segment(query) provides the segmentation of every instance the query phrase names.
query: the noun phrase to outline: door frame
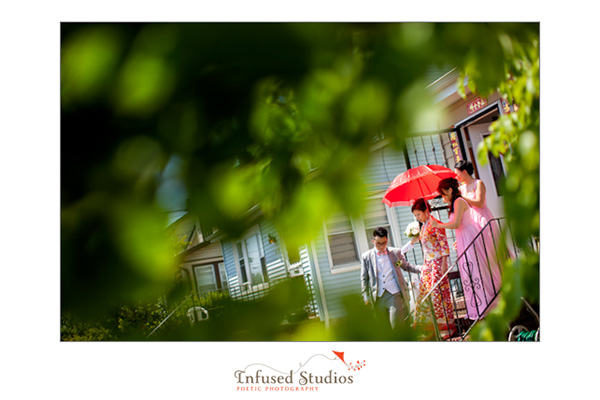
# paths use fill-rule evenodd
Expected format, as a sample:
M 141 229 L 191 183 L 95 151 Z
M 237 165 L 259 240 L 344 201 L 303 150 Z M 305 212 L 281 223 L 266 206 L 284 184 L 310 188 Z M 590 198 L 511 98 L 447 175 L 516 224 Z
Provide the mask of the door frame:
M 480 167 L 475 151 L 472 138 L 471 138 L 468 130 L 469 126 L 482 124 L 478 121 L 497 113 L 498 117 L 505 114 L 505 112 L 502 106 L 502 99 L 498 99 L 492 103 L 470 116 L 462 120 L 455 124 L 455 128 L 458 132 L 459 140 L 461 144 L 465 143 L 468 145 L 463 147 L 468 151 L 464 155 L 466 160 L 470 160 L 473 164 L 474 170 L 474 177 L 477 179 L 481 179 Z M 487 188 L 490 185 L 486 185 L 487 190 L 486 189 L 487 196 L 495 196 L 498 200 L 500 210 L 499 208 L 494 214 L 495 217 L 499 217 L 504 215 L 503 206 L 503 196 L 499 195 L 498 194 L 495 186 Z M 505 174 L 506 172 L 506 166 L 503 157 L 500 157 Z M 491 166 L 487 165 L 486 168 L 489 168 L 493 179 L 493 174 L 491 171 Z

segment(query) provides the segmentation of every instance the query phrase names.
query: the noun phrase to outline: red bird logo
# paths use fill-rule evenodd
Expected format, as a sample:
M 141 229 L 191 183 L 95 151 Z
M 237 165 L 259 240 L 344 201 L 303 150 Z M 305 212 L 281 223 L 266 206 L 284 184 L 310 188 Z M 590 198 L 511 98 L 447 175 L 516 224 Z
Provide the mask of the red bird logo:
M 366 365 L 366 361 L 364 359 L 362 363 L 358 360 L 354 366 L 352 363 L 346 363 L 344 359 L 344 352 L 340 352 L 334 351 L 333 352 L 348 368 L 348 370 L 359 370 L 365 366 Z

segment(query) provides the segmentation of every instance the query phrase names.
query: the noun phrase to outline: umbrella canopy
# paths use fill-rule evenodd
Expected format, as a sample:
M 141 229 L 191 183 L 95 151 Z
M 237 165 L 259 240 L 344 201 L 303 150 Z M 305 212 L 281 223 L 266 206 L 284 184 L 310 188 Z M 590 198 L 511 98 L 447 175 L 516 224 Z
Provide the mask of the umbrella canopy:
M 389 187 L 384 196 L 382 201 L 390 207 L 399 206 L 410 206 L 417 198 L 431 199 L 439 195 L 437 188 L 439 182 L 443 179 L 451 177 L 456 178 L 456 174 L 451 170 L 445 167 L 438 165 L 422 165 L 417 167 L 412 168 L 397 176 Z

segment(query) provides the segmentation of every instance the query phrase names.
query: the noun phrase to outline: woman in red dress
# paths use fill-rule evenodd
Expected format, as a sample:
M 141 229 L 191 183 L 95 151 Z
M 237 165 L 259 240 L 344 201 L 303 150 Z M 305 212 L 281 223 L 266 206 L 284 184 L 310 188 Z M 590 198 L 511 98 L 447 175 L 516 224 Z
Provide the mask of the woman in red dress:
M 420 282 L 415 321 L 417 325 L 427 329 L 432 328 L 432 319 L 431 304 L 432 304 L 438 326 L 441 330 L 455 331 L 454 316 L 449 282 L 447 276 L 442 280 L 442 276 L 447 272 L 450 251 L 445 230 L 433 226 L 433 221 L 437 221 L 431 216 L 429 206 L 424 199 L 418 199 L 413 205 L 411 209 L 415 217 L 422 225 L 419 237 L 422 246 L 424 257 L 424 265 L 420 277 Z M 431 294 L 428 299 L 424 299 L 439 281 L 443 281 L 439 285 Z

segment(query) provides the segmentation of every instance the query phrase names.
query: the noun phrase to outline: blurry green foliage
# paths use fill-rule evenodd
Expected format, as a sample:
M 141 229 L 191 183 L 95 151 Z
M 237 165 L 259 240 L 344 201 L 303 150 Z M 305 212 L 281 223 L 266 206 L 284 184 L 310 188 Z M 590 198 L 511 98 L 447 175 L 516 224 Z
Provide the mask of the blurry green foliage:
M 515 137 L 507 141 L 513 151 L 535 153 L 540 134 L 536 124 L 536 83 L 519 79 L 537 75 L 534 44 L 539 36 L 539 24 L 417 23 L 364 24 L 352 23 L 277 23 L 89 24 L 65 23 L 61 25 L 61 309 L 78 319 L 101 320 L 114 304 L 146 303 L 173 289 L 179 260 L 171 256 L 179 242 L 169 239 L 166 227 L 170 198 L 187 197 L 186 209 L 197 217 L 205 227 L 217 227 L 226 239 L 239 237 L 261 217 L 273 220 L 288 246 L 305 243 L 317 234 L 324 218 L 339 209 L 353 216 L 361 213 L 366 188 L 358 176 L 368 160 L 370 146 L 382 132 L 400 149 L 404 137 L 438 114 L 424 88 L 425 71 L 432 66 L 454 65 L 469 81 L 469 86 L 483 95 L 499 88 L 521 107 L 511 123 L 499 122 Z M 507 212 L 515 223 L 539 227 L 539 214 L 532 211 L 539 202 L 535 156 L 516 155 L 508 164 L 507 191 L 520 195 L 507 203 Z M 253 315 L 266 325 L 262 330 L 225 338 L 233 339 L 274 337 L 267 325 L 278 321 L 248 304 L 249 309 L 227 320 L 219 329 L 226 330 Z M 529 263 L 513 271 L 521 288 L 538 287 Z M 347 329 L 339 337 L 370 339 L 368 333 L 360 334 Z M 298 338 L 323 332 L 311 325 Z M 170 176 L 166 168 L 177 159 L 178 173 Z M 257 204 L 259 213 L 246 211 Z M 523 196 L 523 186 L 532 189 Z
M 308 303 L 309 297 L 304 280 L 301 278 L 275 283 L 270 291 L 263 296 L 256 299 L 243 299 L 233 298 L 223 293 L 212 293 L 201 297 L 189 298 L 183 303 L 173 301 L 173 305 L 181 305 L 171 317 L 147 339 L 152 340 L 161 340 L 252 341 L 265 341 L 288 340 L 300 326 L 304 325 L 307 317 L 303 309 Z M 196 306 L 201 306 L 208 311 L 208 319 L 192 324 L 187 315 L 188 310 Z
M 528 41 L 520 42 L 507 33 L 500 35 L 500 42 L 507 57 L 505 68 L 506 79 L 499 84 L 499 92 L 508 103 L 516 105 L 517 111 L 501 117 L 490 126 L 491 133 L 477 150 L 480 162 L 486 162 L 488 151 L 495 155 L 503 154 L 507 165 L 507 175 L 503 185 L 505 191 L 504 204 L 516 246 L 523 250 L 517 259 L 507 261 L 504 265 L 503 286 L 500 306 L 476 328 L 473 334 L 474 339 L 506 340 L 508 329 L 506 322 L 515 319 L 523 305 L 522 297 L 534 305 L 539 304 L 540 289 L 539 285 L 540 267 L 537 247 L 540 233 L 540 200 L 539 196 L 540 180 L 540 121 L 539 98 L 540 90 L 539 67 L 539 37 L 532 33 Z
M 106 313 L 105 317 L 91 321 L 81 319 L 69 312 L 63 313 L 61 317 L 61 341 L 109 341 L 142 340 L 166 317 L 164 303 L 160 302 L 150 303 L 137 303 L 118 307 L 114 306 Z

